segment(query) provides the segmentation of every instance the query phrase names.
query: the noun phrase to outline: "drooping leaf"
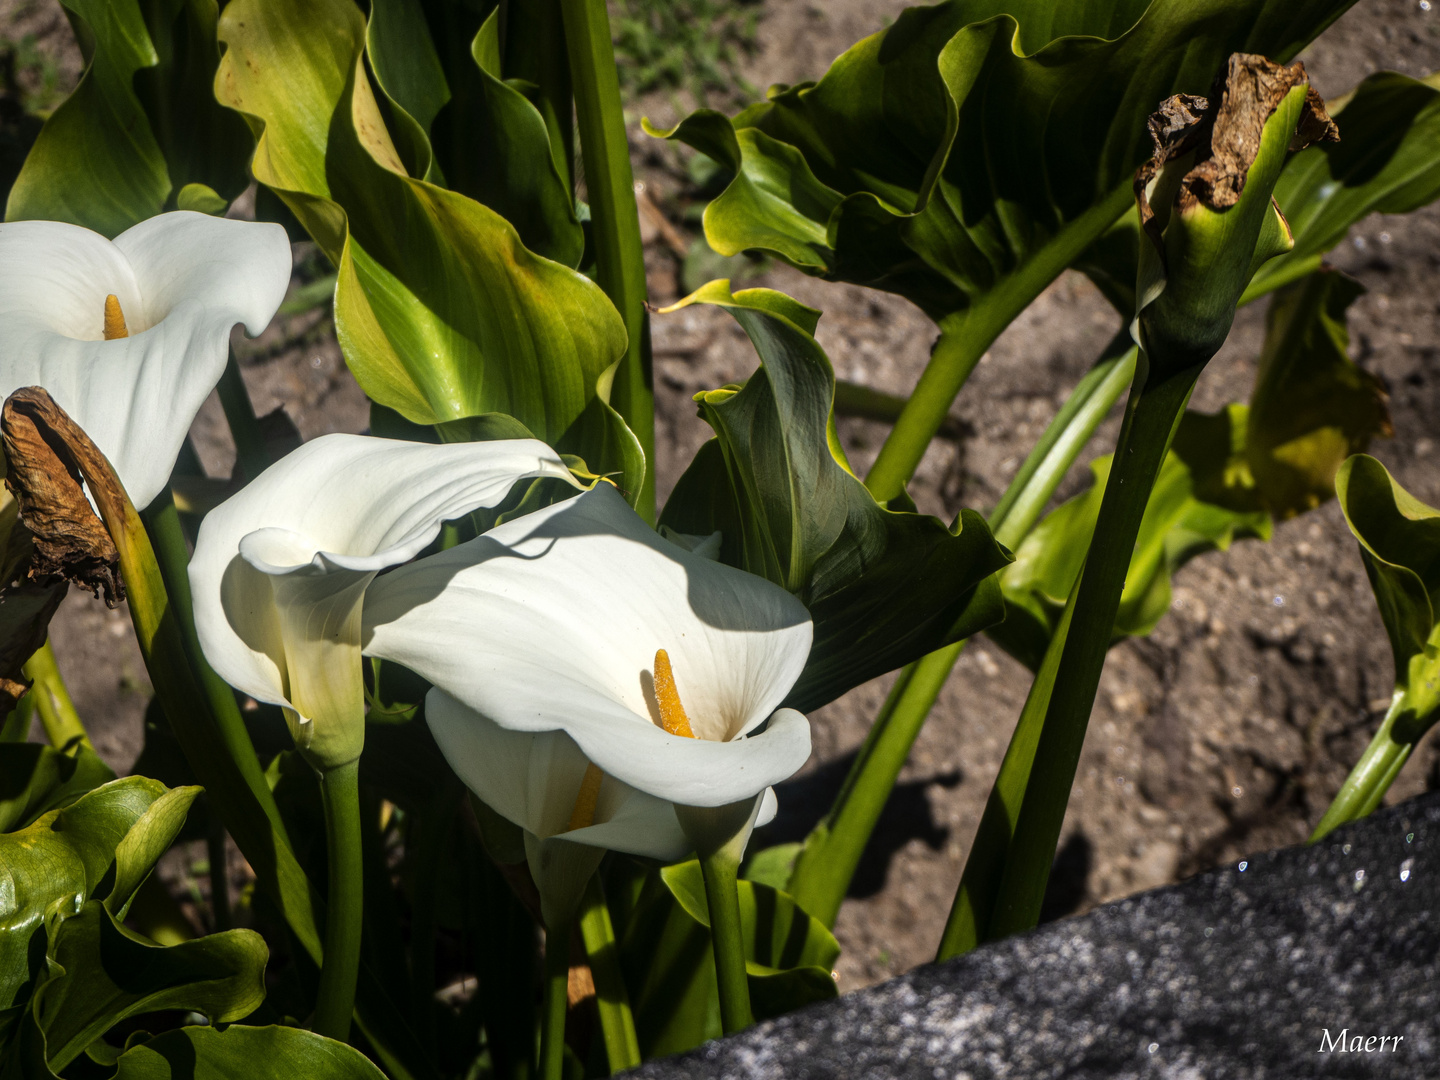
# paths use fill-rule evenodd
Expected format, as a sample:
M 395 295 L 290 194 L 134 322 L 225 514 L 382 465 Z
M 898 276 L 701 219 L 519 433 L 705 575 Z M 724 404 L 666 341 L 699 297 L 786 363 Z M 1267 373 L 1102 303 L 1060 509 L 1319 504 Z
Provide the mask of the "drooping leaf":
M 235 1025 L 220 1031 L 213 1028 L 189 1026 L 165 1033 L 121 1054 L 114 1080 L 290 1080 L 299 1076 L 310 1080 L 380 1080 L 385 1075 L 360 1052 L 345 1044 L 302 1029 L 276 1026 L 250 1027 Z
M 706 236 L 723 255 L 755 247 L 772 251 L 809 274 L 900 292 L 936 319 L 967 313 L 949 328 L 993 335 L 1132 204 L 1131 173 L 1150 155 L 1145 120 L 1161 100 L 1176 92 L 1204 94 L 1229 53 L 1244 51 L 1287 60 L 1347 8 L 1350 1 L 1166 0 L 1065 4 L 1036 0 L 952 0 L 935 6 L 908 9 L 890 28 L 862 41 L 839 57 L 821 81 L 781 89 L 732 120 L 702 109 L 669 133 L 734 171 L 735 180 L 705 211 Z
M 37 743 L 0 743 L 0 833 L 23 828 L 45 813 L 67 806 L 94 788 L 115 779 L 113 772 L 88 748 L 78 744 L 72 752 L 65 752 Z
M 749 334 L 762 364 L 742 389 L 716 389 L 696 396 L 703 416 L 716 433 L 677 484 L 660 522 L 678 533 L 702 536 L 722 532 L 721 559 L 782 585 L 808 605 L 816 628 L 810 660 L 787 704 L 804 711 L 820 706 L 851 687 L 991 624 L 1000 614 L 992 575 L 1007 559 L 978 514 L 965 509 L 953 531 L 933 517 L 881 507 L 849 470 L 833 429 L 834 374 L 812 333 L 820 314 L 775 291 L 751 288 L 732 295 L 726 282 L 713 282 L 679 304 L 712 303 L 727 309 Z
M 1345 461 L 1336 477 L 1336 490 L 1346 521 L 1360 545 L 1361 553 L 1394 654 L 1397 686 L 1407 688 L 1417 713 L 1426 714 L 1440 704 L 1440 511 L 1425 504 L 1401 487 L 1378 460 L 1362 453 Z
M 197 796 L 199 788 L 167 789 L 158 782 L 141 777 L 129 777 L 104 784 L 67 807 L 46 813 L 27 827 L 0 835 L 0 972 L 0 1048 L 10 1036 L 6 1018 L 13 1024 L 44 974 L 47 918 L 55 914 L 73 914 L 91 900 L 103 900 L 110 911 L 122 913 L 149 869 L 170 844 L 184 819 L 179 811 Z
M 1207 550 L 1225 550 L 1236 538 L 1270 536 L 1270 517 L 1261 509 L 1234 509 L 1249 497 L 1236 473 L 1229 423 L 1220 428 L 1205 424 L 1206 430 L 1187 440 L 1195 451 L 1188 460 L 1172 449 L 1160 471 L 1141 524 L 1116 619 L 1114 639 L 1149 633 L 1170 606 L 1172 575 L 1191 558 Z M 1094 486 L 1049 513 L 1026 537 L 1016 552 L 1015 562 L 1000 577 L 1006 604 L 1006 621 L 989 630 L 990 637 L 1033 670 L 1038 669 L 1085 558 L 1095 526 L 1111 461 L 1108 455 L 1093 462 Z M 1218 503 L 1201 496 L 1219 489 L 1227 493 Z M 1243 410 L 1232 408 L 1228 419 L 1243 421 Z
M 66 0 L 64 5 L 90 45 L 89 63 L 78 87 L 47 120 L 15 183 L 6 210 L 6 220 L 43 219 L 73 222 L 112 237 L 171 205 L 171 196 L 190 184 L 204 184 L 229 201 L 249 182 L 244 165 L 252 143 L 244 124 L 217 104 L 210 89 L 219 55 L 215 34 L 217 0 L 165 0 L 143 4 L 136 0 Z
M 236 929 L 164 947 L 126 929 L 100 901 L 89 901 L 75 915 L 55 910 L 48 918 L 49 945 L 46 956 L 48 973 L 35 992 L 27 1022 L 35 1025 L 16 1052 L 33 1054 L 35 1045 L 43 1043 L 48 1067 L 57 1073 L 114 1025 L 135 1014 L 171 1009 L 201 1012 L 214 1023 L 229 1023 L 250 1014 L 265 998 L 264 970 L 269 950 L 255 931 Z
M 1440 198 L 1440 79 L 1417 80 L 1394 72 L 1380 72 L 1366 79 L 1332 111 L 1340 132 L 1340 142 L 1310 146 L 1289 161 L 1273 193 L 1295 235 L 1295 248 L 1271 261 L 1258 271 L 1242 300 L 1246 301 L 1301 277 L 1320 266 L 1322 255 L 1343 240 L 1350 227 L 1372 212 L 1408 213 Z
M 1393 435 L 1386 403 L 1389 397 L 1379 380 L 1348 359 L 1347 307 L 1364 291 L 1361 284 L 1335 270 L 1321 270 L 1275 294 L 1267 314 L 1267 333 L 1249 409 L 1245 456 L 1262 503 L 1275 516 L 1285 518 L 1319 505 L 1334 495 L 1336 470 L 1347 457 L 1366 448 L 1373 437 Z
M 514 228 L 496 212 L 462 195 L 408 176 L 382 118 L 363 63 L 364 21 L 357 7 L 343 0 L 294 5 L 272 0 L 235 0 L 223 12 L 219 34 L 227 49 L 216 80 L 219 100 L 245 114 L 259 138 L 253 168 L 258 179 L 280 195 L 339 268 L 336 298 L 337 335 L 355 376 L 371 398 L 418 424 L 438 423 L 489 412 L 507 412 L 547 441 L 557 442 L 584 413 L 602 376 L 626 347 L 623 322 L 598 287 L 574 270 L 526 250 Z

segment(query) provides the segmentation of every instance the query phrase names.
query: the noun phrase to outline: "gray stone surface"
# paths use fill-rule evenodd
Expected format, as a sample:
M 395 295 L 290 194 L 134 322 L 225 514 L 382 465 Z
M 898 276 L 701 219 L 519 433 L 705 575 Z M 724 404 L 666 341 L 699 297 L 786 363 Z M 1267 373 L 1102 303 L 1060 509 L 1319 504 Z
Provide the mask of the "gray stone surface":
M 1170 1080 L 1293 1080 L 1305 1077 L 1440 1078 L 1440 793 L 1431 793 L 1338 831 L 1318 847 L 1281 849 L 1068 919 L 766 1024 L 679 1057 L 650 1063 L 631 1075 L 668 1080 L 711 1078 L 925 1078 L 1166 1078 Z M 1350 1039 L 1389 1036 L 1384 1049 L 1320 1052 L 1327 1030 L 1333 1043 L 1344 1030 Z

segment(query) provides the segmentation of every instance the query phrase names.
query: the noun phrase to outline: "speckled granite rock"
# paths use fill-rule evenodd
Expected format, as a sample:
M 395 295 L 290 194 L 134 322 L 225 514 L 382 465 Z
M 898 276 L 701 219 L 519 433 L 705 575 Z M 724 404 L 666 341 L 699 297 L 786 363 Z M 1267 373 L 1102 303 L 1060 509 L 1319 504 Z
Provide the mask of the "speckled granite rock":
M 1293 1080 L 1304 1077 L 1440 1077 L 1440 799 L 1440 793 L 1423 796 L 1346 828 L 1316 848 L 1290 847 L 1122 901 L 980 950 L 706 1045 L 687 1055 L 651 1063 L 629 1075 L 668 1080 L 718 1078 L 991 1080 L 995 1078 L 1172 1078 L 1176 1080 Z

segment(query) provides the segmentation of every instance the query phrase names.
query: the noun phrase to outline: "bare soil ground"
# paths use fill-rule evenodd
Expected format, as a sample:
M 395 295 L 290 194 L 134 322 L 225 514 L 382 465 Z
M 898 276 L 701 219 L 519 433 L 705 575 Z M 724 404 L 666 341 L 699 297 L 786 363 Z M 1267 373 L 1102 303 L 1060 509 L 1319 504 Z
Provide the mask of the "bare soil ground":
M 1354 543 L 1334 503 L 1281 525 L 1270 543 L 1248 541 L 1193 561 L 1177 577 L 1172 611 L 1148 639 L 1125 642 L 1111 653 L 1093 716 L 1052 885 L 1049 913 L 1060 916 L 1269 847 L 1304 840 L 1378 722 L 1393 680 L 1389 650 Z M 841 983 L 848 990 L 931 959 L 982 807 L 1028 686 L 1028 672 L 981 639 L 966 649 L 917 745 L 838 921 Z M 1048 289 L 995 344 L 954 407 L 960 435 L 934 442 L 911 489 L 921 508 L 949 519 L 962 504 L 988 510 L 1068 392 L 1118 326 L 1118 318 L 1085 278 L 1068 273 Z M 1396 438 L 1371 448 L 1417 497 L 1440 505 L 1440 207 L 1400 219 L 1372 218 L 1358 225 L 1332 259 L 1370 289 L 1351 311 L 1352 355 L 1389 385 Z M 895 393 L 909 392 L 936 335 L 932 325 L 906 301 L 772 267 L 755 279 L 825 311 L 818 335 L 840 376 Z M 70 596 L 53 628 L 58 658 L 103 755 L 124 771 L 139 752 L 146 685 L 127 619 L 84 596 Z M 746 378 L 757 362 L 734 321 L 716 311 L 692 308 L 654 321 L 659 486 L 662 499 L 709 432 L 689 401 L 693 392 Z M 365 401 L 344 366 L 327 319 L 315 314 L 282 321 L 243 351 L 245 377 L 259 412 L 283 405 L 304 436 L 366 427 Z M 1362 0 L 1304 56 L 1319 90 L 1333 97 L 1380 68 L 1424 76 L 1440 67 L 1440 13 L 1414 0 Z M 900 2 L 766 0 L 757 50 L 745 72 L 756 86 L 819 77 L 832 57 L 900 12 Z M 812 715 L 816 755 L 804 773 L 781 790 L 782 815 L 769 838 L 797 838 L 824 811 L 890 682 L 883 677 Z M 1263 304 L 1240 312 L 1229 342 L 1204 375 L 1192 404 L 1207 411 L 1248 398 L 1263 331 Z M 689 184 L 672 153 L 637 132 L 639 114 L 668 123 L 684 104 L 659 93 L 636 104 L 634 144 L 648 198 L 666 210 L 679 208 Z M 79 70 L 55 1 L 0 2 L 0 27 L 12 40 L 27 32 L 54 49 L 63 71 Z M 686 274 L 681 259 L 653 224 L 647 229 L 651 298 L 658 306 L 677 297 Z M 235 455 L 213 398 L 196 422 L 194 436 L 211 475 L 227 475 Z M 1394 785 L 1391 801 L 1440 785 L 1433 739 Z M 846 419 L 840 429 L 858 470 L 872 461 L 886 430 L 876 423 Z M 1113 417 L 1091 446 L 1091 456 L 1109 452 L 1118 428 Z M 1083 460 L 1057 497 L 1068 497 L 1088 482 Z

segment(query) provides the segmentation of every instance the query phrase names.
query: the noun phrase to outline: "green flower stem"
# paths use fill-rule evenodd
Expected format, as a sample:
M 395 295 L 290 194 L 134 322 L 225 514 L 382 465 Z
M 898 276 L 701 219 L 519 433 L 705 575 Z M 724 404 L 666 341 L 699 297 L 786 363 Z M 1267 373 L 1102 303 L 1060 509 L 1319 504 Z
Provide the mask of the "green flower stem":
M 540 1080 L 561 1080 L 564 1074 L 565 1025 L 568 1003 L 569 952 L 571 933 L 569 923 L 547 929 L 545 945 L 543 1007 L 539 1070 Z
M 939 321 L 941 335 L 912 395 L 880 451 L 865 481 L 876 501 L 886 502 L 900 494 L 913 474 L 932 438 L 948 417 L 950 407 L 973 370 L 995 339 L 1053 279 L 1072 263 L 1088 245 L 1134 204 L 1132 185 L 1127 181 L 1082 215 L 1028 260 L 1023 270 L 1004 278 L 996 288 L 977 297 L 973 305 Z
M 319 776 L 326 828 L 328 883 L 324 949 L 313 1029 L 316 1033 L 344 1042 L 349 1040 L 362 941 L 364 880 L 359 791 L 359 760 L 333 768 Z
M 144 527 L 132 507 L 101 509 L 119 551 L 131 617 L 152 682 L 181 747 L 223 821 L 306 952 L 319 963 L 322 951 L 311 887 L 292 850 L 280 814 L 230 690 L 204 661 L 195 638 L 187 572 L 188 554 L 177 513 L 168 493 L 163 493 L 144 511 Z
M 78 744 L 94 750 L 60 673 L 49 638 L 23 665 L 22 672 L 32 684 L 29 694 L 33 699 L 47 737 L 55 748 L 64 750 Z
M 647 289 L 637 205 L 607 8 L 604 0 L 560 0 L 586 181 L 590 203 L 598 282 L 623 317 L 630 342 L 613 381 L 611 403 L 639 439 L 646 458 L 646 475 L 636 510 L 649 522 L 655 518 L 654 441 L 654 415 Z
M 831 928 L 864 850 L 918 734 L 965 645 L 963 640 L 936 651 L 904 668 L 870 730 L 829 813 L 805 841 L 787 888 L 804 910 Z M 999 541 L 1014 549 L 1032 527 L 1070 467 L 1133 378 L 1137 351 L 1124 333 L 1116 339 L 1073 391 L 1009 486 L 989 521 Z
M 229 891 L 228 858 L 225 829 L 222 819 L 211 809 L 206 837 L 211 887 L 211 909 L 213 929 L 218 932 L 230 929 L 233 924 L 232 920 Z
M 753 1023 L 746 970 L 737 882 L 740 859 L 736 844 L 727 844 L 700 859 L 711 925 L 711 935 L 717 977 L 723 1032 L 728 1034 L 744 1029 Z
M 1040 667 L 1034 679 L 981 818 L 962 875 L 937 954 L 937 962 L 967 952 L 983 941 L 991 940 L 990 923 L 1009 856 L 1016 823 L 1031 774 L 1037 748 L 1075 606 L 1078 584 L 1065 608 Z
M 621 967 L 618 947 L 600 876 L 597 872 L 591 877 L 583 899 L 579 923 L 596 990 L 599 1016 L 610 1072 L 614 1074 L 639 1066 L 642 1061 L 629 998 Z
M 1029 779 L 1016 821 L 1009 855 L 995 900 L 990 937 L 999 937 L 1030 928 L 1037 923 L 1054 854 L 1139 527 L 1152 487 L 1203 362 L 1150 378 L 1145 359 L 1141 358 L 1094 532 L 1076 594 L 1070 633 L 1066 634 Z
M 237 449 L 237 460 L 247 479 L 254 479 L 271 463 L 262 432 L 235 356 L 232 349 L 224 372 L 217 386 L 217 392 Z
M 1309 842 L 1315 843 L 1339 826 L 1366 816 L 1379 806 L 1385 794 L 1429 725 L 1416 730 L 1403 722 L 1407 718 L 1414 719 L 1408 696 L 1403 689 L 1397 689 L 1382 724 L 1362 756 L 1352 770 L 1311 836 Z M 1408 729 L 1397 732 L 1397 727 Z

